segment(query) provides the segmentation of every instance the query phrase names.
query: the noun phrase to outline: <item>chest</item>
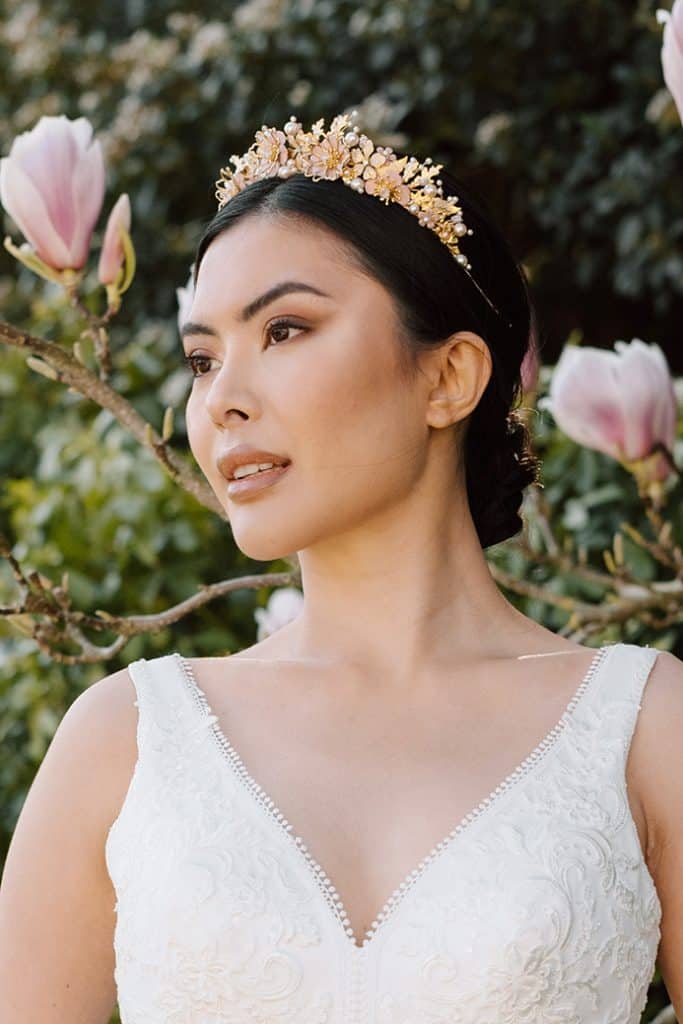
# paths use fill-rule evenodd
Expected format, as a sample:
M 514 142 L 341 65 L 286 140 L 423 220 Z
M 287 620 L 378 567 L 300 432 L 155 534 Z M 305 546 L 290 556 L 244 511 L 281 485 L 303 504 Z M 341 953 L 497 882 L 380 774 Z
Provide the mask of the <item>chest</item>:
M 313 688 L 298 681 L 253 674 L 248 686 L 245 677 L 221 680 L 200 668 L 201 684 L 222 730 L 240 757 L 244 768 L 306 843 L 309 853 L 333 881 L 349 918 L 356 942 L 360 942 L 391 896 L 438 844 L 530 758 L 555 726 L 576 689 L 576 669 L 551 687 L 530 684 L 525 700 L 514 687 L 492 684 L 471 689 L 466 700 L 456 687 L 430 699 L 391 704 L 384 696 L 349 699 L 341 680 Z M 629 787 L 629 806 L 643 850 L 646 846 L 646 824 L 635 787 Z M 628 770 L 635 779 L 638 764 L 632 759 Z

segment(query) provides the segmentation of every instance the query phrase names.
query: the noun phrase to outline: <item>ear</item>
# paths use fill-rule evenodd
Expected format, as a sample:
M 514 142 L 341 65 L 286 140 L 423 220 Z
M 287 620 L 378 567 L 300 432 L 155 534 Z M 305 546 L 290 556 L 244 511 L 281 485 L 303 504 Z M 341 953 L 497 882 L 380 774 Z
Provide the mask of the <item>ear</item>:
M 427 424 L 436 427 L 445 427 L 466 418 L 477 405 L 492 373 L 492 362 L 489 348 L 484 340 L 477 334 L 467 331 L 461 331 L 452 335 L 438 348 L 421 353 L 420 360 L 430 383 L 430 389 L 427 396 Z

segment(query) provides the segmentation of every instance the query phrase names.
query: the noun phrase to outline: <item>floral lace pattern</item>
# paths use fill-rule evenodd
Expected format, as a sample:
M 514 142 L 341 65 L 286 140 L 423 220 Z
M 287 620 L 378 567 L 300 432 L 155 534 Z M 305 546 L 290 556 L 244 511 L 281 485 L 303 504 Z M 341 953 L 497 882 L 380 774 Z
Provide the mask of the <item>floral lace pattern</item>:
M 106 840 L 105 857 L 116 894 L 115 975 L 122 1024 L 551 1024 L 640 1024 L 660 940 L 661 904 L 644 860 L 626 794 L 625 767 L 642 693 L 657 655 L 656 649 L 621 643 L 602 648 L 559 723 L 523 763 L 412 872 L 391 900 L 384 921 L 360 947 L 344 928 L 345 912 L 333 886 L 233 750 L 179 654 L 134 662 L 128 667 L 137 694 L 139 755 L 126 797 Z

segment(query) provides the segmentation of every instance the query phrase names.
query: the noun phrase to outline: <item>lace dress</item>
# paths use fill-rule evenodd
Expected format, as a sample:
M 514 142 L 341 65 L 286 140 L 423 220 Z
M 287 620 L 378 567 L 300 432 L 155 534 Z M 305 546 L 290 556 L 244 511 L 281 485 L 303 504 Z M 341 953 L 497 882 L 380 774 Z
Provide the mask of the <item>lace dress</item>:
M 556 726 L 514 771 L 437 845 L 394 892 L 359 946 L 334 886 L 227 740 L 193 675 L 190 662 L 177 653 L 129 664 L 136 691 L 138 759 L 123 805 L 106 838 L 106 864 L 116 892 L 115 971 L 121 1024 L 639 1024 L 653 974 L 660 936 L 661 904 L 643 856 L 627 799 L 625 766 L 643 691 L 658 652 L 653 648 L 618 642 L 601 648 Z

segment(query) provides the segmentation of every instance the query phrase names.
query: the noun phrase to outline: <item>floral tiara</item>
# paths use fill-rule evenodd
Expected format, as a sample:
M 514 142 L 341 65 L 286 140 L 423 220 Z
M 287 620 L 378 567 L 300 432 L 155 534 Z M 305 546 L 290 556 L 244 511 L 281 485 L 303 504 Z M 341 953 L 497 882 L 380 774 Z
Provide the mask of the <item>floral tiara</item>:
M 304 131 L 301 123 L 292 114 L 282 130 L 264 125 L 255 134 L 255 140 L 243 156 L 231 155 L 230 160 L 235 168 L 222 167 L 215 192 L 219 210 L 235 195 L 256 180 L 275 176 L 283 178 L 300 173 L 315 180 L 340 180 L 358 192 L 373 195 L 386 203 L 397 202 L 417 218 L 419 223 L 435 232 L 467 274 L 491 308 L 501 314 L 470 273 L 471 263 L 459 247 L 460 239 L 474 232 L 464 224 L 462 210 L 455 195 L 444 197 L 441 180 L 437 176 L 443 165 L 433 163 L 429 157 L 422 164 L 415 157 L 397 157 L 390 146 L 378 146 L 353 123 L 359 111 L 354 111 L 334 117 L 328 130 L 324 130 L 324 117 L 315 122 L 309 132 Z

